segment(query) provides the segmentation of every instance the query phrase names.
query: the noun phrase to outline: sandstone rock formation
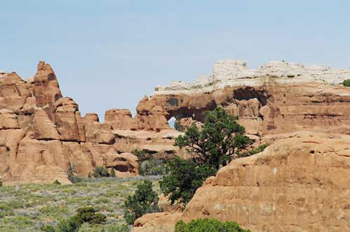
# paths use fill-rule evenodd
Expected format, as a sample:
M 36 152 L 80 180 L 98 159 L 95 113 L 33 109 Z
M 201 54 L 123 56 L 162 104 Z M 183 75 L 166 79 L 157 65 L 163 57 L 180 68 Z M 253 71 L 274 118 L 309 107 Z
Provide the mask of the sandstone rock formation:
M 349 160 L 350 154 L 350 135 L 335 135 L 311 133 L 291 133 L 288 138 L 277 141 L 263 152 L 253 156 L 236 160 L 220 170 L 216 176 L 209 178 L 201 188 L 197 190 L 195 195 L 186 208 L 181 216 L 169 214 L 163 216 L 161 221 L 158 216 L 147 215 L 148 219 L 142 218 L 137 221 L 135 231 L 173 231 L 172 222 L 172 217 L 186 221 L 199 218 L 216 218 L 223 221 L 236 221 L 244 227 L 256 232 L 286 232 L 307 231 L 311 232 L 322 231 L 350 231 L 349 208 L 350 198 L 348 184 L 350 180 L 350 164 Z
M 179 133 L 174 130 L 159 132 L 163 129 L 169 129 L 165 115 L 161 108 L 147 104 L 146 100 L 145 106 L 137 117 L 132 118 L 130 111 L 124 110 L 111 110 L 106 112 L 106 123 L 100 123 L 98 115 L 91 113 L 81 117 L 78 105 L 72 98 L 62 96 L 56 76 L 50 65 L 42 61 L 38 65 L 37 72 L 33 78 L 24 81 L 15 73 L 8 73 L 1 71 L 0 76 L 0 177 L 5 184 L 40 183 L 53 183 L 56 179 L 63 183 L 69 183 L 67 172 L 74 168 L 74 174 L 85 177 L 97 166 L 103 166 L 116 170 L 116 176 L 138 175 L 138 159 L 134 155 L 124 152 L 131 152 L 144 149 L 153 154 L 157 153 L 161 156 L 174 154 L 176 149 L 172 144 L 172 139 Z M 145 131 L 138 134 L 136 130 Z
M 289 133 L 300 130 L 305 130 L 319 132 L 342 133 L 350 134 L 349 120 L 350 98 L 350 88 L 341 86 L 342 81 L 350 78 L 350 69 L 334 69 L 322 66 L 305 66 L 298 64 L 283 62 L 270 62 L 255 70 L 248 70 L 245 62 L 224 60 L 215 64 L 212 75 L 208 77 L 203 77 L 193 83 L 175 82 L 167 87 L 157 87 L 156 91 L 149 101 L 162 108 L 166 118 L 176 117 L 177 123 L 186 127 L 191 120 L 203 122 L 205 112 L 211 110 L 219 106 L 224 108 L 229 112 L 239 116 L 241 124 L 245 126 L 248 133 L 262 136 L 269 134 Z

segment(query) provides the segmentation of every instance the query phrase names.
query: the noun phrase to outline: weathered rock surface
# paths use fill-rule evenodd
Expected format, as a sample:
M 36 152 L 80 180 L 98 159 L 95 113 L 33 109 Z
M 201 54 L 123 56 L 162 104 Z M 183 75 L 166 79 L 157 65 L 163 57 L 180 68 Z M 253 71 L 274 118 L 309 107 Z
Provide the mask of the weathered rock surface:
M 239 116 L 241 124 L 246 127 L 248 134 L 261 135 L 288 133 L 296 131 L 305 130 L 317 132 L 342 133 L 350 134 L 349 126 L 350 120 L 350 88 L 341 86 L 342 81 L 350 78 L 350 69 L 336 69 L 320 66 L 305 66 L 298 64 L 283 62 L 271 62 L 255 70 L 248 70 L 244 62 L 227 60 L 215 63 L 212 76 L 202 78 L 192 83 L 176 82 L 167 87 L 157 87 L 155 92 L 146 105 L 156 105 L 162 109 L 166 118 L 176 117 L 178 125 L 188 126 L 189 120 L 203 122 L 205 112 L 212 110 L 219 106 L 224 108 L 229 112 Z M 144 103 L 140 102 L 138 112 L 145 108 Z
M 116 170 L 116 176 L 134 176 L 139 174 L 139 162 L 138 157 L 130 153 L 114 154 L 116 153 L 108 153 L 107 156 L 106 166 L 107 168 L 111 168 Z
M 71 98 L 63 97 L 55 74 L 50 65 L 40 61 L 37 72 L 33 78 L 24 81 L 15 73 L 8 73 L 1 71 L 0 82 L 0 177 L 5 184 L 42 183 L 53 183 L 56 179 L 63 183 L 69 183 L 67 174 L 69 169 L 74 168 L 74 174 L 85 177 L 97 166 L 104 166 L 116 169 L 119 176 L 132 175 L 138 175 L 138 163 L 136 158 L 130 154 L 121 154 L 116 145 L 116 136 L 112 133 L 113 127 L 108 124 L 100 124 L 97 114 L 88 114 L 82 118 L 80 114 L 78 104 Z M 126 149 L 123 151 L 132 151 Z
M 217 176 L 208 178 L 204 186 L 197 190 L 194 197 L 187 206 L 180 218 L 185 221 L 200 218 L 216 218 L 223 221 L 236 221 L 244 227 L 256 232 L 333 231 L 350 231 L 349 213 L 350 191 L 348 185 L 350 181 L 350 136 L 309 133 L 297 133 L 290 135 L 290 138 L 279 140 L 269 147 L 262 153 L 246 158 L 235 160 L 218 172 Z M 135 226 L 140 226 L 134 231 L 173 231 L 170 222 L 171 214 L 164 220 L 158 220 L 158 215 L 148 215 L 138 220 Z
M 137 157 L 129 153 L 138 150 L 145 150 L 149 155 L 168 158 L 173 156 L 178 149 L 173 146 L 173 140 L 179 133 L 169 127 L 167 113 L 160 107 L 156 105 L 146 97 L 140 103 L 137 115 L 133 118 L 129 110 L 110 110 L 106 112 L 106 118 L 104 123 L 100 123 L 98 115 L 91 112 L 82 117 L 79 111 L 79 106 L 73 99 L 63 96 L 59 88 L 58 81 L 54 72 L 50 65 L 40 60 L 36 75 L 25 82 L 15 73 L 0 72 L 0 177 L 5 184 L 38 183 L 53 183 L 56 179 L 63 183 L 69 183 L 67 172 L 73 168 L 74 174 L 85 178 L 97 166 L 104 166 L 110 169 L 115 169 L 117 176 L 131 176 L 138 175 L 139 166 Z

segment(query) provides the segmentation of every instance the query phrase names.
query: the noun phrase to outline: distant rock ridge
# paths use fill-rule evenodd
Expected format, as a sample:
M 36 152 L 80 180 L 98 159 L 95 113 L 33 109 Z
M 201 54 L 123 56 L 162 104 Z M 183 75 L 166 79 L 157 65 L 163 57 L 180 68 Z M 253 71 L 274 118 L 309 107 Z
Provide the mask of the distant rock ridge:
M 225 87 L 248 86 L 257 86 L 265 84 L 271 80 L 268 78 L 274 78 L 276 83 L 281 84 L 289 84 L 313 82 L 327 83 L 329 84 L 336 85 L 341 83 L 350 76 L 350 69 L 342 69 L 332 68 L 322 65 L 313 65 L 305 66 L 300 64 L 282 61 L 271 61 L 263 65 L 256 69 L 247 69 L 247 63 L 239 60 L 222 60 L 215 63 L 213 67 L 213 73 L 209 76 L 203 76 L 191 83 L 181 81 L 175 82 L 171 82 L 169 86 L 159 86 L 155 88 L 155 95 L 159 94 L 184 93 L 189 91 L 194 92 L 201 92 L 212 91 L 217 89 L 221 89 Z

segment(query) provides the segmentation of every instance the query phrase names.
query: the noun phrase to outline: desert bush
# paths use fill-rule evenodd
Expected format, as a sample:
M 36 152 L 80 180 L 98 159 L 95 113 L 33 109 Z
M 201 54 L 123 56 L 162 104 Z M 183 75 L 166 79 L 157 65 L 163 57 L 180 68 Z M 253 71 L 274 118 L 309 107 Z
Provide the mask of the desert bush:
M 114 226 L 110 227 L 107 229 L 102 229 L 101 232 L 129 232 L 130 230 L 129 226 L 124 224 L 125 225 Z
M 165 196 L 168 196 L 173 205 L 176 201 L 185 205 L 190 201 L 194 194 L 197 189 L 202 186 L 202 184 L 206 178 L 210 176 L 215 174 L 215 169 L 211 168 L 206 165 L 200 166 L 190 160 L 186 160 L 179 158 L 177 155 L 173 160 L 169 161 L 167 168 L 168 175 L 164 177 L 160 182 L 160 187 Z
M 135 149 L 137 150 L 133 150 L 135 151 L 133 152 L 135 156 L 137 156 L 140 161 L 146 160 L 147 159 L 146 156 L 146 152 L 145 150 L 141 150 Z
M 61 185 L 61 182 L 56 179 L 53 183 L 53 184 L 57 185 Z
M 348 79 L 346 80 L 343 81 L 343 86 L 350 87 L 350 79 Z
M 77 175 L 74 174 L 75 169 L 75 165 L 73 164 L 72 164 L 69 169 L 68 172 L 68 179 L 73 183 L 77 183 L 82 181 L 83 179 Z
M 81 207 L 76 210 L 77 214 L 77 217 L 81 219 L 82 222 L 88 222 L 92 220 L 94 215 L 95 215 L 96 211 L 93 207 Z
M 56 232 L 56 230 L 54 226 L 50 225 L 43 225 L 40 229 L 41 231 L 48 232 Z
M 57 227 L 56 232 L 75 232 L 79 231 L 80 227 L 81 227 L 82 223 L 81 219 L 77 216 L 73 216 L 65 220 L 60 221 Z
M 159 212 L 158 203 L 158 198 L 156 193 L 153 189 L 152 186 L 152 182 L 148 180 L 146 180 L 141 183 L 137 185 L 137 188 L 133 196 L 128 196 L 128 197 L 124 204 L 125 206 L 124 218 L 128 224 L 133 224 L 136 219 L 147 213 L 150 213 Z
M 93 225 L 102 224 L 106 222 L 107 217 L 104 215 L 100 213 L 97 213 L 93 216 L 92 220 L 89 221 L 89 224 Z
M 167 161 L 162 159 L 150 158 L 152 159 L 145 160 L 140 162 L 140 167 L 139 169 L 140 175 L 144 176 L 151 175 L 164 175 L 167 173 L 166 169 L 166 165 Z
M 100 213 L 96 213 L 96 210 L 92 207 L 83 207 L 78 209 L 77 210 L 77 215 L 76 215 L 83 223 L 86 222 L 90 224 L 101 224 L 105 222 L 106 220 L 106 216 Z
M 266 144 L 262 144 L 264 145 L 261 145 L 256 148 L 249 151 L 249 155 L 253 155 L 261 152 L 265 150 L 264 149 L 269 145 Z
M 184 132 L 185 129 L 183 125 L 182 126 L 180 122 L 176 120 L 174 124 L 175 131 L 176 130 L 182 132 Z
M 94 168 L 92 176 L 96 178 L 105 177 L 109 177 L 110 175 L 108 171 L 105 167 L 99 166 Z
M 43 225 L 41 228 L 42 231 L 47 232 L 78 232 L 83 223 L 88 223 L 92 225 L 102 224 L 106 222 L 106 216 L 100 213 L 96 213 L 96 210 L 92 207 L 81 207 L 76 210 L 76 214 L 73 216 L 65 220 L 61 220 L 58 224 L 56 229 L 53 225 Z
M 113 168 L 112 168 L 110 176 L 112 177 L 116 177 L 115 169 Z
M 182 221 L 177 222 L 175 228 L 175 232 L 209 232 L 207 231 L 214 232 L 251 232 L 248 230 L 246 230 L 242 228 L 235 222 L 222 222 L 216 219 L 196 219 L 198 220 L 193 220 L 191 221 L 187 224 Z

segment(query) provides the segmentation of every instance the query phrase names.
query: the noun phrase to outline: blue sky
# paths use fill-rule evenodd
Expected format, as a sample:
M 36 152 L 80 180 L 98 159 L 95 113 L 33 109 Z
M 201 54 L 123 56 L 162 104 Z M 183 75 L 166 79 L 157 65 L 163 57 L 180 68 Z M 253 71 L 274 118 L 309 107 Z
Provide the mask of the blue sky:
M 35 74 L 37 64 L 39 60 L 44 60 L 52 65 L 58 77 L 63 95 L 72 97 L 79 105 L 83 115 L 87 112 L 97 112 L 102 120 L 105 110 L 113 108 L 128 108 L 134 111 L 139 100 L 145 95 L 151 95 L 155 85 L 165 85 L 174 80 L 192 80 L 203 74 L 210 74 L 215 61 L 229 58 L 245 60 L 250 68 L 255 68 L 270 60 L 284 60 L 309 64 L 318 63 L 341 68 L 350 68 L 350 1 L 301 0 L 288 1 L 274 0 L 200 0 L 99 0 L 0 0 L 0 70 L 16 71 L 25 79 Z

